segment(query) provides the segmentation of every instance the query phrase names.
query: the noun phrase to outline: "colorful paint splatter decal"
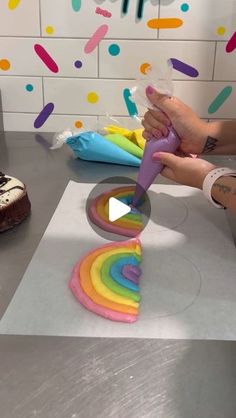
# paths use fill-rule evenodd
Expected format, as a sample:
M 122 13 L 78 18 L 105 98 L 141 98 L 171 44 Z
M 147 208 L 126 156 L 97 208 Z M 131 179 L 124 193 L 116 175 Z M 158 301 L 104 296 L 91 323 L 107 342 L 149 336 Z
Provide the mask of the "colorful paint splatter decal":
M 94 51 L 94 49 L 98 46 L 101 41 L 106 35 L 108 31 L 109 27 L 108 25 L 104 24 L 105 25 L 101 25 L 94 33 L 86 44 L 84 50 L 85 53 L 88 54 Z
M 197 69 L 190 65 L 182 61 L 175 58 L 171 58 L 171 61 L 174 69 L 190 77 L 194 78 L 198 77 L 199 73 Z
M 226 48 L 226 52 L 229 53 L 233 52 L 235 50 L 236 46 L 236 30 L 233 35 L 231 37 L 227 43 Z
M 147 26 L 151 29 L 172 29 L 177 28 L 183 25 L 183 20 L 178 18 L 159 18 L 155 19 L 152 19 L 147 22 Z
M 20 5 L 21 1 L 22 0 L 9 0 L 8 3 L 8 7 L 10 10 L 14 10 L 15 9 Z
M 52 113 L 54 109 L 54 104 L 52 103 L 48 103 L 42 110 L 37 117 L 34 123 L 35 130 L 41 128 L 48 119 L 49 117 Z
M 38 61 L 39 74 L 36 69 L 29 70 L 28 76 L 40 77 L 40 62 L 48 71 L 48 77 L 58 76 L 63 87 L 63 79 L 79 77 L 84 77 L 85 90 L 79 100 L 86 105 L 90 104 L 91 108 L 109 112 L 109 97 L 101 91 L 99 83 L 90 88 L 88 79 L 110 79 L 117 83 L 118 95 L 122 95 L 125 104 L 126 114 L 134 118 L 138 113 L 137 106 L 131 101 L 129 88 L 119 87 L 117 80 L 148 76 L 148 70 L 158 64 L 159 57 L 157 47 L 157 55 L 150 57 L 148 50 L 149 43 L 154 41 L 153 34 L 158 30 L 157 37 L 164 33 L 168 32 L 168 43 L 172 44 L 181 39 L 182 42 L 194 42 L 201 50 L 202 37 L 201 33 L 192 40 L 189 19 L 193 26 L 198 24 L 199 16 L 192 20 L 195 15 L 194 2 L 187 0 L 177 0 L 175 7 L 170 4 L 168 9 L 162 2 L 147 0 L 108 0 L 62 0 L 58 2 L 56 16 L 49 12 L 47 17 L 48 4 L 42 10 L 41 38 L 31 25 L 28 33 L 27 28 L 29 12 L 34 10 L 33 2 L 22 0 L 7 0 L 1 2 L 0 9 L 4 7 L 9 19 L 9 36 L 6 29 L 2 29 L 3 43 L 5 38 L 6 45 L 0 57 L 0 76 L 10 76 L 14 78 L 25 76 L 25 83 L 21 84 L 20 91 L 25 99 L 27 93 L 31 93 L 32 100 L 43 100 L 38 98 L 39 90 L 32 81 L 32 77 L 27 81 L 27 74 L 22 74 L 19 55 L 13 56 L 12 49 L 8 47 L 7 41 L 10 36 L 18 41 L 38 37 L 38 41 L 33 47 L 33 53 Z M 236 30 L 232 28 L 231 11 L 228 12 L 229 20 L 223 19 L 224 3 L 216 0 L 217 8 L 222 5 L 222 19 L 213 20 L 210 15 L 208 20 L 211 36 L 209 41 L 214 40 L 219 43 L 225 40 L 225 55 L 234 53 L 236 49 Z M 195 58 L 191 61 L 191 56 L 186 56 L 183 49 L 183 53 L 170 55 L 176 79 L 180 73 L 191 79 L 199 80 L 202 72 L 204 73 L 204 64 L 199 55 L 199 67 Z M 208 106 L 208 114 L 213 115 L 221 108 L 233 92 L 233 87 L 226 81 L 224 85 L 219 87 L 219 92 Z M 59 56 L 56 46 L 60 44 L 60 39 L 68 39 L 68 47 L 77 37 L 69 32 L 78 18 L 78 34 L 79 42 L 83 42 L 82 46 L 75 51 L 63 50 Z M 54 108 L 54 98 L 48 97 L 50 103 L 46 103 L 34 122 L 34 126 L 38 129 L 43 126 L 53 112 Z M 135 64 L 133 77 L 119 75 L 119 68 L 128 67 L 128 55 L 133 51 L 127 49 L 126 38 L 134 45 L 134 56 Z M 137 52 L 139 37 L 132 33 L 133 24 L 138 26 L 143 34 L 139 40 L 147 40 L 147 47 Z M 60 27 L 57 15 L 61 14 L 68 20 L 68 25 L 64 29 Z M 84 36 L 80 35 L 81 18 L 91 33 Z M 78 120 L 74 120 L 73 125 L 78 129 L 82 128 L 79 114 Z M 17 29 L 17 35 L 11 30 L 12 18 Z M 34 16 L 39 26 L 39 8 Z M 25 22 L 26 32 L 21 31 L 22 22 Z M 189 36 L 186 40 L 186 28 L 190 28 Z M 116 75 L 113 79 L 113 66 L 116 66 Z M 225 67 L 230 71 L 230 65 L 225 61 Z M 224 110 L 219 115 L 223 117 L 227 117 Z M 126 37 L 126 26 L 131 29 Z M 220 65 L 220 60 L 217 55 L 216 65 Z M 73 114 L 78 115 L 78 109 L 75 108 Z M 217 46 L 217 54 L 223 53 Z M 167 10 L 171 11 L 168 15 L 164 15 Z M 18 19 L 20 19 L 18 36 Z M 65 72 L 71 67 L 71 72 Z M 211 81 L 211 76 L 205 80 Z M 229 79 L 234 80 L 233 74 Z M 204 43 L 208 42 L 205 36 Z M 196 85 L 190 84 L 193 89 Z M 225 59 L 222 55 L 221 62 Z M 87 57 L 94 52 L 93 56 Z M 52 0 L 53 5 L 57 3 Z M 170 32 L 174 34 L 171 38 Z
M 218 111 L 218 110 L 225 102 L 229 97 L 231 94 L 233 90 L 232 86 L 227 86 L 223 88 L 210 105 L 208 109 L 208 113 L 211 114 L 213 114 Z
M 131 117 L 138 115 L 138 110 L 135 104 L 135 103 L 130 100 L 131 94 L 130 90 L 127 88 L 123 90 L 123 95 L 127 109 L 128 113 Z
M 146 1 L 147 0 L 137 0 L 136 16 L 138 20 L 143 18 L 144 8 Z M 133 2 L 132 0 L 130 3 L 130 0 L 123 0 L 122 7 L 122 12 L 125 16 L 128 13 L 129 9 L 129 8 Z
M 34 44 L 34 49 L 36 53 L 41 60 L 50 71 L 54 73 L 58 73 L 59 69 L 58 66 L 54 60 L 51 56 L 42 45 L 38 44 Z
M 82 4 L 82 0 L 71 0 L 73 10 L 76 12 L 80 11 Z

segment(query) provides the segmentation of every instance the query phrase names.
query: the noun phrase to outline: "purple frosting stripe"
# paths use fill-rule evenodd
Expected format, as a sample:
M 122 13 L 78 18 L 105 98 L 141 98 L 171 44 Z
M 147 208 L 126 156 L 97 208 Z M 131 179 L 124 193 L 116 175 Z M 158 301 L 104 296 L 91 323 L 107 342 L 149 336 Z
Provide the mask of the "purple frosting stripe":
M 128 264 L 124 266 L 122 270 L 122 273 L 125 278 L 137 284 L 139 283 L 139 278 L 141 274 L 141 270 L 138 266 L 128 265 Z

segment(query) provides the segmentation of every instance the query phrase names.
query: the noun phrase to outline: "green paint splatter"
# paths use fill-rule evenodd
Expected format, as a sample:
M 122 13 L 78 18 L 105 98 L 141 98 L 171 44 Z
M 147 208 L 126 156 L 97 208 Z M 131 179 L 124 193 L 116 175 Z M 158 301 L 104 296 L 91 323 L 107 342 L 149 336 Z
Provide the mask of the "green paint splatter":
M 75 12 L 78 12 L 81 8 L 81 0 L 72 0 L 72 7 Z
M 226 86 L 226 87 L 221 90 L 221 91 L 216 97 L 210 105 L 208 109 L 208 113 L 211 114 L 215 113 L 224 103 L 228 98 L 231 94 L 233 89 L 232 86 Z

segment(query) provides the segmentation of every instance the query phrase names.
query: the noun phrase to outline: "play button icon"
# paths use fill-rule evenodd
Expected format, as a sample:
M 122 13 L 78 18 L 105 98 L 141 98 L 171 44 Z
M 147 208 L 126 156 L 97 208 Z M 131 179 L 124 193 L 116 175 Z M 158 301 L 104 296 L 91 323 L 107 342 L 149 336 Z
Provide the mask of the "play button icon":
M 110 241 L 124 241 L 135 237 L 139 237 L 149 220 L 151 212 L 151 206 L 148 194 L 143 191 L 143 195 L 141 203 L 134 207 L 132 203 L 137 184 L 133 179 L 125 177 L 111 177 L 105 179 L 92 188 L 86 200 L 86 210 L 87 220 L 91 228 L 100 236 Z
M 114 222 L 127 214 L 131 212 L 131 207 L 119 200 L 113 197 L 112 196 L 109 200 L 109 220 L 110 222 Z

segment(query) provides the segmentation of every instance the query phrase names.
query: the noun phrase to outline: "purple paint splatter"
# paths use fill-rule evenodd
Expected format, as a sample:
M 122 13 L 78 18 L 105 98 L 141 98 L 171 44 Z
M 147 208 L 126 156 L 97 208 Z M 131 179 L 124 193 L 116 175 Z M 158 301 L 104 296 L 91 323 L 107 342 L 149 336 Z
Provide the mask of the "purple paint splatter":
M 193 78 L 194 78 L 198 77 L 199 73 L 197 69 L 193 67 L 188 64 L 181 61 L 175 58 L 170 58 L 171 61 L 174 69 L 184 74 Z
M 77 60 L 77 62 L 76 60 L 74 64 L 77 69 L 80 69 L 81 68 L 83 64 L 82 63 L 80 60 Z
M 38 129 L 42 127 L 52 113 L 54 109 L 54 104 L 52 103 L 48 103 L 42 110 L 37 117 L 34 123 L 35 130 L 36 129 Z

